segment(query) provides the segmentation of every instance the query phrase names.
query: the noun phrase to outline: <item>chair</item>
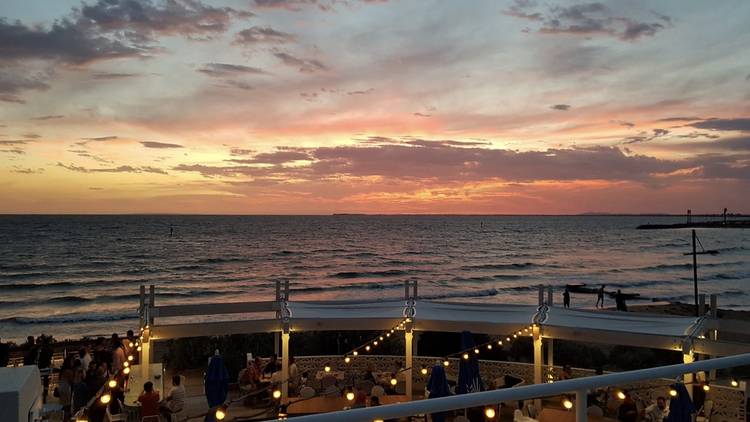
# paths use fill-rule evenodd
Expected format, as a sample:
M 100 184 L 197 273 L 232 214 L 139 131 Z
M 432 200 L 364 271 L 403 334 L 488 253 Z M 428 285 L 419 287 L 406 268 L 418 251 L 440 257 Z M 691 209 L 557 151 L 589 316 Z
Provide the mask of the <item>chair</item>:
M 380 398 L 386 395 L 383 387 L 379 385 L 374 385 L 376 386 L 373 386 L 369 395 L 374 396 Z
M 709 422 L 711 419 L 712 410 L 713 406 L 713 400 L 706 400 L 702 408 L 698 413 L 699 416 L 696 417 L 696 422 Z
M 111 406 L 107 405 L 106 408 L 106 412 L 107 420 L 110 422 L 123 421 L 127 421 L 127 414 L 124 407 L 123 403 L 118 399 L 118 403 L 120 410 L 120 412 L 116 414 L 112 414 L 110 410 Z
M 587 407 L 587 414 L 589 417 L 602 418 L 604 415 L 603 409 L 601 407 L 594 405 Z
M 186 412 L 184 408 L 178 412 L 171 413 L 170 416 L 170 422 L 183 422 L 188 420 L 188 417 Z
M 305 386 L 300 389 L 300 396 L 304 399 L 308 399 L 314 397 L 316 394 L 315 390 L 311 387 L 309 386 Z

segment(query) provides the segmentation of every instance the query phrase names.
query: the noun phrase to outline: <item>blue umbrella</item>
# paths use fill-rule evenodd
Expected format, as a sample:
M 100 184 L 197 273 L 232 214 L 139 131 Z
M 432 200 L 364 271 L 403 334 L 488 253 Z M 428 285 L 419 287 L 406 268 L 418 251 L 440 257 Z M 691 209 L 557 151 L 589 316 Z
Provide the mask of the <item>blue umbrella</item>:
M 684 384 L 680 383 L 672 386 L 678 392 L 677 397 L 671 398 L 669 406 L 669 413 L 667 417 L 667 422 L 692 422 L 692 416 L 695 412 L 695 408 L 686 388 Z
M 446 397 L 451 395 L 445 371 L 442 365 L 435 365 L 432 369 L 427 388 L 429 392 L 429 399 L 433 398 Z M 444 422 L 447 412 L 443 412 L 430 415 L 433 422 Z
M 475 345 L 471 332 L 463 331 L 461 338 L 461 350 L 467 350 L 469 354 L 469 359 L 463 359 L 462 355 L 459 366 L 459 372 L 457 388 L 457 394 L 461 394 L 477 392 L 485 390 L 484 385 L 482 381 L 476 356 L 473 352 Z
M 217 352 L 210 360 L 205 379 L 205 392 L 209 407 L 212 408 L 223 404 L 226 400 L 228 392 L 229 375 L 222 358 Z

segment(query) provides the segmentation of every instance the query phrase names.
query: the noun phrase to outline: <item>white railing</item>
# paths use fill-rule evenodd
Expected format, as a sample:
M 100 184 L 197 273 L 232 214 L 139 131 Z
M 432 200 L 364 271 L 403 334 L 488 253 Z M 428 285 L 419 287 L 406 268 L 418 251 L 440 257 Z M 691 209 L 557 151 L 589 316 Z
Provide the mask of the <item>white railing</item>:
M 507 401 L 514 401 L 576 393 L 576 421 L 587 421 L 586 392 L 592 389 L 631 383 L 658 378 L 674 379 L 682 374 L 741 366 L 750 364 L 750 353 L 689 363 L 658 367 L 562 381 L 552 383 L 538 384 L 506 389 L 489 391 L 388 405 L 327 413 L 293 418 L 298 422 L 367 422 L 429 413 L 444 412 L 461 409 L 485 406 Z

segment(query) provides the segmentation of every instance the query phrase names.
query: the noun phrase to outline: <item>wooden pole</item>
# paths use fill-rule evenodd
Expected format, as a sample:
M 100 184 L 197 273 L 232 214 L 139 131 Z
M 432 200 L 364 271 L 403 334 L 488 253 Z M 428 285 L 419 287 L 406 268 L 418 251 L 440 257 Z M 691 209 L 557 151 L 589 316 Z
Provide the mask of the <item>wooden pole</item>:
M 694 289 L 694 293 L 695 307 L 696 317 L 700 317 L 700 313 L 698 301 L 698 288 L 697 263 L 696 240 L 696 232 L 694 228 L 692 231 L 692 245 L 693 267 Z
M 284 332 L 281 334 L 282 350 L 282 374 L 281 379 L 283 380 L 281 386 L 281 404 L 286 405 L 289 401 L 289 389 L 288 391 L 289 383 L 289 350 L 290 332 Z
M 534 370 L 534 383 L 538 384 L 542 383 L 542 344 L 541 329 L 539 325 L 534 325 L 532 330 L 533 340 Z M 541 399 L 534 399 L 534 405 L 539 415 L 541 411 Z

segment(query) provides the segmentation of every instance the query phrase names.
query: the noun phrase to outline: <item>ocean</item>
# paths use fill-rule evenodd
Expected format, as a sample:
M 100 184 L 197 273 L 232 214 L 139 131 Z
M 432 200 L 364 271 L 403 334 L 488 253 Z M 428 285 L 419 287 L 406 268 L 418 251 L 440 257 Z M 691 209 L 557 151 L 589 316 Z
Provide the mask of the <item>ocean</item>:
M 682 254 L 691 251 L 691 230 L 635 230 L 639 224 L 682 222 L 684 217 L 596 216 L 155 216 L 0 216 L 0 339 L 20 341 L 28 335 L 51 334 L 60 339 L 119 332 L 136 327 L 139 284 L 156 284 L 156 304 L 274 299 L 276 280 L 290 280 L 292 300 L 369 298 L 382 299 L 403 297 L 403 280 L 419 280 L 419 293 L 423 298 L 499 303 L 535 303 L 537 284 L 563 286 L 568 283 L 606 284 L 608 289 L 642 294 L 643 300 L 693 301 L 691 257 Z M 719 251 L 718 255 L 699 255 L 699 292 L 717 294 L 721 308 L 750 309 L 747 284 L 750 280 L 750 230 L 698 229 L 698 237 L 705 248 Z M 592 307 L 596 298 L 590 295 L 572 294 L 572 306 Z M 556 301 L 561 301 L 562 288 L 556 290 Z

